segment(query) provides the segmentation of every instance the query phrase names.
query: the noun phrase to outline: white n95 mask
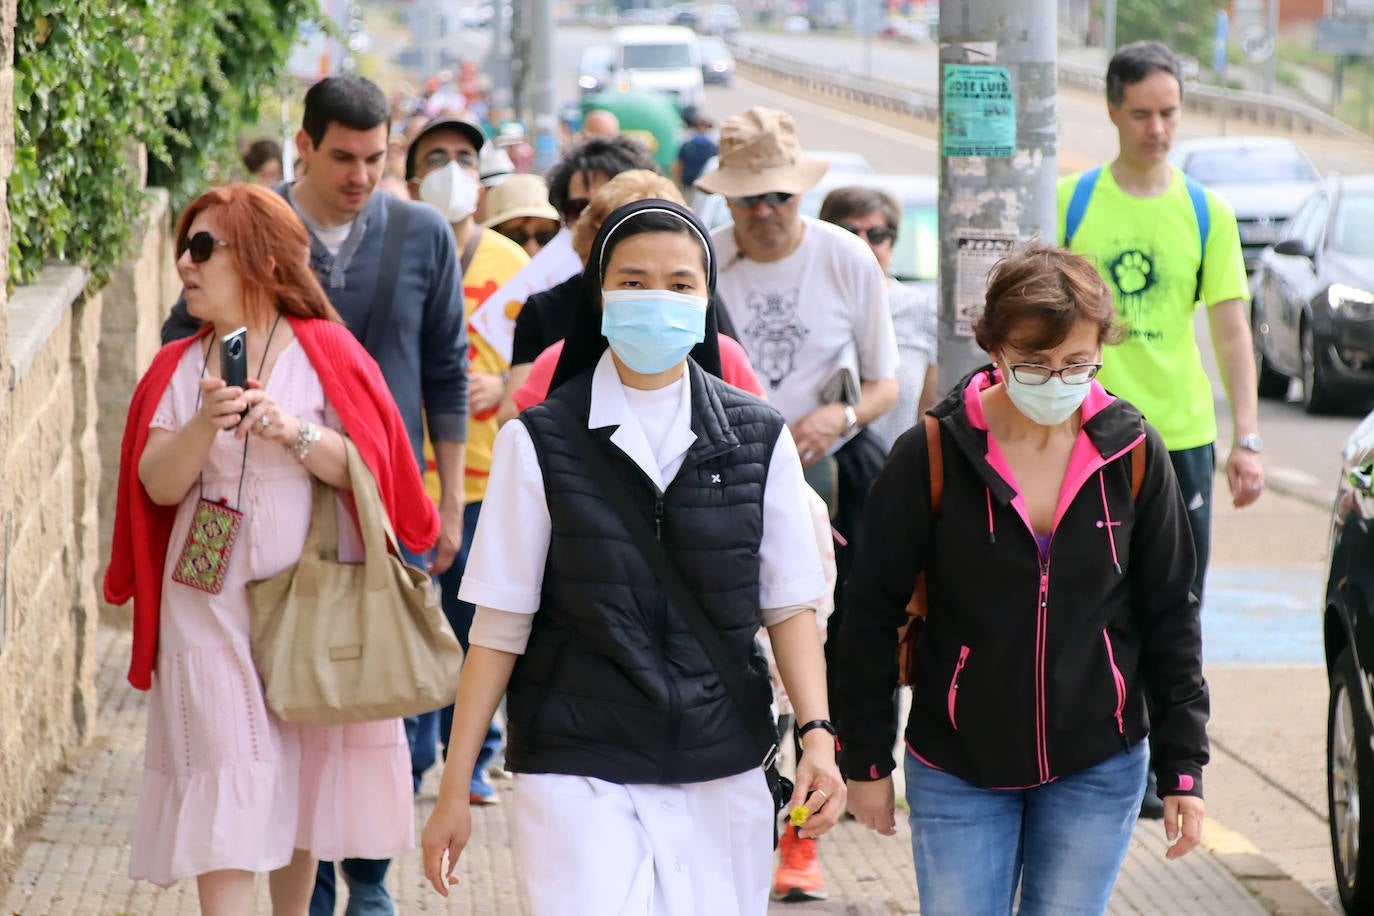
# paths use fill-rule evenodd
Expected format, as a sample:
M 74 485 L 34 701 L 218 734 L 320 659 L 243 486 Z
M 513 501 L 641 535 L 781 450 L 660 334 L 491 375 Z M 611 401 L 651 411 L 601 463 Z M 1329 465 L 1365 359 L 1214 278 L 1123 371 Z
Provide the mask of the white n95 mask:
M 477 180 L 455 162 L 451 161 L 427 175 L 420 183 L 419 192 L 422 200 L 438 209 L 451 224 L 462 222 L 473 214 L 477 207 L 480 186 Z

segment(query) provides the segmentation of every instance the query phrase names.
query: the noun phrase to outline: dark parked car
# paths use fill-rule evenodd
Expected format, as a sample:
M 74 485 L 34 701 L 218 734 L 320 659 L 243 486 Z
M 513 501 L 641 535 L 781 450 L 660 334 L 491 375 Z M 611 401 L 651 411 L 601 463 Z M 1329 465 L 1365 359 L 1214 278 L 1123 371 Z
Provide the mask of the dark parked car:
M 1327 738 L 1328 813 L 1336 882 L 1344 909 L 1351 914 L 1374 912 L 1374 816 L 1362 817 L 1364 799 L 1374 804 L 1374 720 L 1369 685 L 1374 676 L 1374 609 L 1369 598 L 1374 594 L 1374 414 L 1369 415 L 1351 435 L 1343 452 L 1343 471 L 1335 504 L 1329 573 L 1325 593 L 1323 622 L 1326 663 L 1330 686 Z
M 1287 138 L 1240 136 L 1182 141 L 1171 149 L 1169 159 L 1188 175 L 1223 197 L 1235 210 L 1247 271 L 1255 271 L 1262 250 L 1278 240 L 1285 225 L 1300 205 L 1320 184 L 1318 172 L 1301 148 Z
M 705 83 L 728 85 L 732 80 L 735 69 L 735 61 L 729 48 L 723 39 L 715 36 L 704 36 L 698 39 L 698 47 L 700 52 L 702 77 Z
M 578 85 L 584 96 L 603 91 L 609 84 L 613 61 L 612 49 L 607 45 L 593 45 L 585 48 L 582 54 L 579 67 Z
M 1314 413 L 1363 404 L 1374 392 L 1374 175 L 1344 178 L 1332 177 L 1302 203 L 1277 244 L 1263 253 L 1252 290 L 1252 326 L 1261 397 L 1284 397 L 1290 377 L 1302 380 L 1304 406 Z

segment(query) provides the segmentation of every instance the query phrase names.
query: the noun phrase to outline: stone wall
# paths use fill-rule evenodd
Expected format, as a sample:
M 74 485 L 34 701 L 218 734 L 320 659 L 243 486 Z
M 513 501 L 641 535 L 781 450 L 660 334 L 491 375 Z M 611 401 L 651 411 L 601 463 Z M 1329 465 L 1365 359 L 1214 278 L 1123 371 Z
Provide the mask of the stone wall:
M 7 262 L 0 254 L 0 860 L 12 850 L 18 829 L 47 803 L 43 786 L 71 751 L 93 734 L 98 708 L 94 682 L 100 582 L 108 555 L 120 441 L 132 388 L 158 348 L 160 323 L 180 287 L 171 258 L 169 205 L 166 192 L 150 191 L 145 224 L 132 242 L 137 253 L 100 292 L 87 292 L 88 276 L 81 268 L 51 263 L 32 284 L 5 295 Z M 17 0 L 0 0 L 0 253 L 9 250 L 9 220 L 5 199 L 13 162 L 13 43 Z M 128 624 L 126 611 L 114 616 Z
M 160 323 L 182 288 L 172 259 L 172 226 L 167 192 L 150 188 L 145 227 L 139 255 L 118 268 L 102 291 L 103 307 L 100 334 L 100 356 L 97 394 L 99 406 L 99 451 L 104 461 L 100 491 L 100 553 L 107 558 L 111 539 L 119 455 L 129 400 L 136 384 L 160 346 Z M 100 598 L 101 620 L 127 629 L 132 623 L 132 603 L 117 607 L 107 604 Z

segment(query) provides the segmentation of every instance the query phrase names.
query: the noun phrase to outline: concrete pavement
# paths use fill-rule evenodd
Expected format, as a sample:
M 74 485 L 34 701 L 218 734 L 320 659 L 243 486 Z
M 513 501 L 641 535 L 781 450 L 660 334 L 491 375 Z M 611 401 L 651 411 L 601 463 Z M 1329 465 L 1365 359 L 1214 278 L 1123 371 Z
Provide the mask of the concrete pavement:
M 146 711 L 144 695 L 130 689 L 123 679 L 129 650 L 129 634 L 102 627 L 98 686 L 103 706 L 93 742 L 73 757 L 45 815 L 28 829 L 27 848 L 3 896 L 2 912 L 19 916 L 190 916 L 199 912 L 194 883 L 188 880 L 167 891 L 127 879 L 128 841 L 141 771 Z M 1156 821 L 1139 825 L 1109 911 L 1114 914 L 1240 914 L 1329 912 L 1296 884 L 1229 832 L 1209 823 L 1207 835 L 1218 851 L 1202 849 L 1178 862 L 1165 862 L 1162 829 Z M 832 898 L 824 903 L 774 904 L 769 913 L 905 914 L 918 912 L 908 833 L 903 821 L 897 837 L 884 838 L 846 821 L 822 841 L 822 857 Z M 463 860 L 462 882 L 448 901 L 441 900 L 424 882 L 417 851 L 394 863 L 388 881 L 401 913 L 527 914 L 519 893 L 504 806 L 474 811 L 474 838 Z M 417 799 L 417 825 L 422 824 L 432 805 L 438 776 L 432 771 Z M 258 913 L 268 913 L 266 881 L 259 881 Z M 510 783 L 497 781 L 503 794 L 510 791 Z M 1271 901 L 1287 900 L 1280 910 Z

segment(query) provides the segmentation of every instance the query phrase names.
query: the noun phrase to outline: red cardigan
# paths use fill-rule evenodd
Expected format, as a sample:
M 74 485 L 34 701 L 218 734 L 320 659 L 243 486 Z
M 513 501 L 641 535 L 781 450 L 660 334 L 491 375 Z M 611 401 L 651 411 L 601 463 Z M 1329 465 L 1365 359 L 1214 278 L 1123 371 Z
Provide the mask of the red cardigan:
M 343 324 L 317 319 L 287 318 L 321 381 L 324 393 L 377 481 L 382 500 L 400 541 L 417 553 L 429 550 L 438 538 L 439 520 L 435 505 L 426 494 L 404 423 L 377 365 Z M 138 479 L 138 467 L 154 413 L 185 351 L 208 333 L 208 329 L 194 337 L 170 343 L 159 351 L 132 396 L 122 446 L 111 558 L 104 577 L 104 595 L 116 606 L 134 598 L 132 659 L 128 679 L 136 689 L 149 690 L 157 655 L 160 604 L 165 563 L 177 507 L 155 505 Z

